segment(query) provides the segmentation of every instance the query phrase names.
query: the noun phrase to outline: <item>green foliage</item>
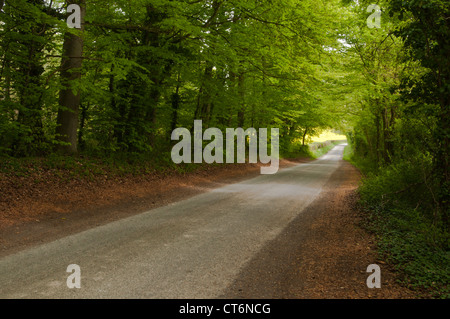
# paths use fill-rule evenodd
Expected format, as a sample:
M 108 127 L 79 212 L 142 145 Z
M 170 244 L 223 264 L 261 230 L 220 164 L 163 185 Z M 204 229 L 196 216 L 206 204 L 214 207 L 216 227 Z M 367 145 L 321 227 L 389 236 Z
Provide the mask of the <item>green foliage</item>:
M 317 143 L 313 143 L 309 145 L 309 148 L 313 158 L 317 159 L 326 154 L 337 145 L 342 144 L 346 142 L 345 140 L 336 141 L 332 140 L 334 141 L 329 141 Z
M 437 192 L 437 186 L 430 177 L 431 167 L 432 164 L 429 158 L 410 158 L 410 159 L 391 164 L 391 165 L 376 173 L 370 173 L 365 177 L 364 182 L 360 189 L 361 194 L 363 194 L 365 199 L 368 203 L 378 203 L 389 206 L 394 203 L 396 207 L 416 208 L 421 207 L 425 210 L 433 211 L 433 204 L 432 199 Z
M 319 158 L 329 152 L 333 148 L 337 145 L 347 142 L 345 140 L 341 141 L 329 140 L 324 142 L 320 142 L 304 145 L 300 143 L 294 143 L 290 144 L 290 147 L 282 152 L 281 155 L 284 158 L 297 158 L 304 157 L 308 158 L 315 159 Z
M 284 0 L 273 3 L 268 1 L 160 1 L 94 1 L 86 0 L 86 27 L 82 35 L 84 47 L 81 82 L 71 83 L 74 91 L 81 91 L 80 116 L 78 126 L 78 149 L 86 154 L 108 156 L 112 153 L 144 153 L 167 152 L 170 145 L 169 137 L 172 129 L 177 126 L 192 127 L 193 119 L 202 119 L 206 125 L 223 129 L 227 127 L 277 127 L 281 129 L 282 145 L 287 146 L 307 131 L 309 135 L 319 128 L 330 127 L 339 120 L 330 115 L 330 110 L 335 108 L 332 98 L 323 93 L 327 85 L 321 78 L 332 68 L 329 48 L 338 46 L 334 32 L 325 33 L 321 30 L 337 30 L 339 12 L 338 1 L 325 2 Z M 0 153 L 15 156 L 49 155 L 60 142 L 55 134 L 59 106 L 58 95 L 62 87 L 58 77 L 64 33 L 80 33 L 65 26 L 64 1 L 20 0 L 13 5 L 6 1 L 2 12 L 0 61 L 3 66 L 0 78 L 0 86 L 5 93 L 0 99 L 1 122 Z
M 343 160 L 347 161 L 352 162 L 352 159 L 354 155 L 353 149 L 351 145 L 349 144 L 345 146 L 343 156 Z
M 421 294 L 438 298 L 448 298 L 450 294 L 448 285 L 450 274 L 450 233 L 446 230 L 445 223 L 436 205 L 436 200 L 439 189 L 435 179 L 431 175 L 433 167 L 430 156 L 424 157 L 416 154 L 407 159 L 400 160 L 375 172 L 366 170 L 360 166 L 366 175 L 360 188 L 361 202 L 367 213 L 368 228 L 375 232 L 378 238 L 377 244 L 382 257 L 403 274 L 403 282 L 410 287 L 418 290 Z
M 424 217 L 423 210 L 407 208 L 393 208 L 387 209 L 383 206 L 374 206 L 373 201 L 368 212 L 368 228 L 377 234 L 377 245 L 382 258 L 392 265 L 403 275 L 401 280 L 404 284 L 417 291 L 425 297 L 430 297 L 448 299 L 450 295 L 448 284 L 450 280 L 450 255 L 449 251 L 450 235 L 439 227 L 433 224 L 428 218 Z M 363 199 L 363 204 L 368 205 Z
M 378 236 L 381 252 L 405 275 L 405 279 L 412 287 L 425 288 L 437 297 L 448 298 L 449 266 L 449 236 L 448 205 L 449 191 L 448 154 L 449 150 L 448 129 L 449 91 L 447 91 L 450 72 L 448 61 L 449 31 L 447 19 L 449 10 L 448 1 L 431 0 L 425 1 L 409 1 L 391 0 L 378 2 L 383 9 L 381 29 L 366 29 L 364 16 L 360 14 L 354 25 L 348 25 L 344 38 L 349 45 L 344 52 L 346 65 L 344 69 L 350 77 L 344 75 L 345 83 L 355 89 L 357 93 L 345 90 L 340 94 L 345 102 L 345 108 L 352 116 L 348 118 L 352 124 L 347 133 L 349 144 L 344 157 L 359 167 L 364 176 L 360 192 L 363 204 L 367 207 L 371 226 Z M 359 13 L 371 2 L 363 1 L 358 4 L 347 4 Z

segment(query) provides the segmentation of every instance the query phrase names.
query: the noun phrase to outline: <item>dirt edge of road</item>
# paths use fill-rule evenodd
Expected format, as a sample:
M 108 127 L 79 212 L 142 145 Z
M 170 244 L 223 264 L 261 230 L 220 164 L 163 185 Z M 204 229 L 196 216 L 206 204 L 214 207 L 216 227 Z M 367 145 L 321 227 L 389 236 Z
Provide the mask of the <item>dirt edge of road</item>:
M 332 175 L 318 198 L 287 226 L 281 235 L 266 245 L 244 268 L 234 283 L 225 292 L 222 298 L 301 299 L 406 299 L 417 298 L 417 294 L 397 282 L 398 275 L 377 256 L 374 237 L 361 227 L 362 215 L 357 206 L 357 195 L 356 191 L 360 177 L 358 170 L 348 162 L 342 161 L 340 167 Z M 366 281 L 370 274 L 366 272 L 369 264 L 378 264 L 381 270 L 381 288 L 368 289 Z

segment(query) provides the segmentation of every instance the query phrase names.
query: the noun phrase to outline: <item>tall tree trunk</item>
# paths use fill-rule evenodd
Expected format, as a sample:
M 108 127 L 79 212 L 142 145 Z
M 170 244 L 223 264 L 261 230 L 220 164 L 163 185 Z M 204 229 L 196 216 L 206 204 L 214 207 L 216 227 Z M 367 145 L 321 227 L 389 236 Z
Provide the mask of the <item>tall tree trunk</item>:
M 302 146 L 305 146 L 305 142 L 308 130 L 308 128 L 306 127 L 304 132 L 303 135 L 302 142 Z
M 440 103 L 441 104 L 440 115 L 438 125 L 437 141 L 439 146 L 439 149 L 436 155 L 434 166 L 436 171 L 439 184 L 439 192 L 438 196 L 439 206 L 438 208 L 441 212 L 444 230 L 450 231 L 450 173 L 449 168 L 450 140 L 449 136 L 450 120 L 450 98 L 448 97 L 441 96 Z M 450 82 L 450 78 L 448 82 Z
M 384 164 L 389 164 L 390 162 L 390 152 L 389 148 L 390 132 L 390 125 L 387 112 L 387 108 L 385 106 L 382 111 L 382 116 L 381 114 L 383 130 L 382 128 L 383 134 L 382 139 L 382 148 L 383 148 L 382 152 L 383 156 Z
M 197 99 L 197 105 L 196 110 L 194 115 L 195 119 L 201 119 L 205 128 L 207 128 L 209 125 L 210 114 L 212 105 L 211 96 L 211 89 L 210 84 L 213 77 L 212 73 L 213 69 L 213 65 L 207 60 L 202 80 Z
M 78 146 L 82 151 L 84 148 L 85 144 L 83 136 L 85 124 L 87 117 L 87 112 L 90 106 L 89 102 L 86 106 L 81 103 L 80 102 L 81 111 L 80 126 L 78 132 Z
M 57 127 L 56 131 L 58 140 L 64 144 L 59 146 L 59 150 L 65 153 L 77 153 L 77 137 L 78 121 L 80 101 L 80 91 L 73 93 L 73 82 L 81 80 L 81 74 L 83 47 L 83 39 L 79 36 L 68 32 L 65 35 L 63 47 L 63 55 L 61 65 L 61 82 L 63 86 L 60 92 L 59 99 L 59 103 L 60 107 L 58 111 L 57 122 Z M 67 4 L 78 4 L 81 9 L 81 31 L 84 31 L 84 18 L 86 11 L 85 0 L 69 0 Z
M 145 121 L 150 124 L 150 131 L 148 134 L 148 140 L 149 144 L 154 148 L 156 140 L 157 116 L 157 107 L 161 94 L 158 88 L 159 84 L 155 79 L 155 84 L 150 90 L 150 94 L 147 108 L 145 116 Z
M 173 93 L 171 98 L 172 110 L 172 111 L 171 132 L 176 129 L 178 118 L 178 111 L 180 103 L 180 96 L 179 92 L 180 86 L 180 77 L 178 74 L 178 80 L 175 93 Z
M 375 115 L 376 133 L 376 139 L 375 150 L 377 168 L 379 166 L 380 162 L 380 122 L 380 117 L 378 113 Z

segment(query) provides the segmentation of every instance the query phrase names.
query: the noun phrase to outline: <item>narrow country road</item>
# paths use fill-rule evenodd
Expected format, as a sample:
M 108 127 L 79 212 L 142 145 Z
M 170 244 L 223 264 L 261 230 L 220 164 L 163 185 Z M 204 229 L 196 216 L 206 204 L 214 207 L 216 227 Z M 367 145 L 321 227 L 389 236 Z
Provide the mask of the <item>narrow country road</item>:
M 227 186 L 175 203 L 95 228 L 7 256 L 0 259 L 0 298 L 215 298 L 221 296 L 233 282 L 239 273 L 266 244 L 282 233 L 283 229 L 317 197 L 332 174 L 339 167 L 345 145 L 339 145 L 319 160 L 280 170 L 276 175 L 265 175 Z M 66 271 L 69 264 L 78 264 L 81 270 L 81 288 L 68 289 L 66 282 L 69 275 Z

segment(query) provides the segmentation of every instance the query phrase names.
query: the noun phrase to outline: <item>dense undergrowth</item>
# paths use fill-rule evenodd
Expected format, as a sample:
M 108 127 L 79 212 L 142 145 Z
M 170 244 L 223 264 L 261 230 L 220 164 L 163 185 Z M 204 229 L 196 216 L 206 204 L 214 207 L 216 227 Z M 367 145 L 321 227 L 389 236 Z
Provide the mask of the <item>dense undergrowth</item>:
M 304 157 L 313 159 L 317 159 L 327 153 L 333 148 L 337 145 L 341 144 L 346 142 L 346 140 L 330 140 L 322 142 L 315 142 L 308 145 L 294 144 L 289 148 L 283 151 L 281 155 L 284 158 L 299 158 Z
M 449 233 L 440 216 L 436 199 L 437 187 L 430 176 L 432 169 L 432 164 L 430 159 L 424 156 L 412 156 L 408 159 L 396 162 L 378 169 L 370 165 L 370 161 L 354 155 L 350 144 L 345 150 L 344 158 L 352 163 L 360 169 L 363 175 L 362 183 L 359 189 L 361 209 L 365 212 L 365 227 L 376 234 L 379 254 L 383 258 L 398 271 L 403 284 L 417 291 L 419 296 L 438 298 L 450 298 L 450 266 Z

